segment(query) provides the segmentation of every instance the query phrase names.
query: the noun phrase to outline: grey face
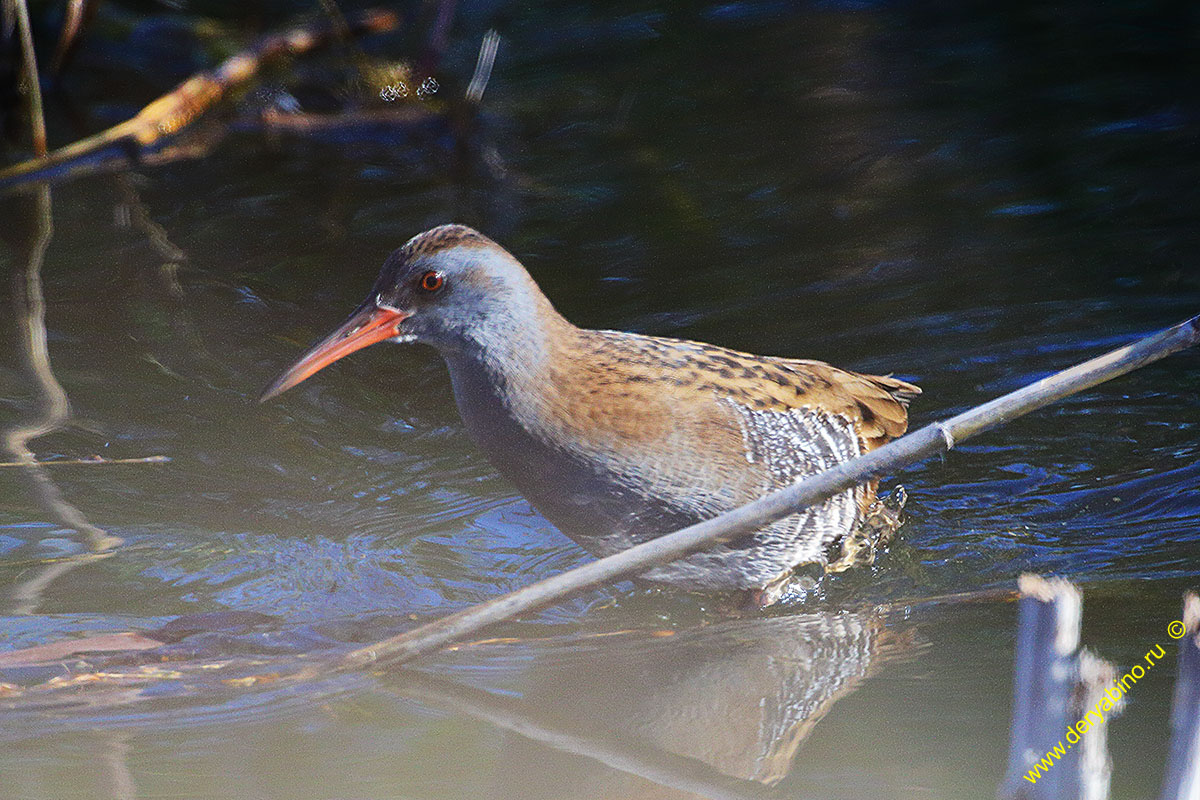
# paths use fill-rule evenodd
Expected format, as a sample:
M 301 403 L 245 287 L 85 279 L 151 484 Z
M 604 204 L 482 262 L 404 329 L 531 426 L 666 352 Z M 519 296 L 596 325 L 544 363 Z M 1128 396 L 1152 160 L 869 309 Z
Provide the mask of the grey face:
M 263 392 L 262 401 L 274 397 L 342 357 L 380 341 L 427 343 L 437 348 L 449 359 L 502 363 L 510 366 L 544 354 L 543 326 L 557 315 L 524 269 L 509 253 L 480 235 L 460 226 L 445 226 L 415 238 L 387 259 L 370 295 L 342 325 L 302 357 Z M 438 236 L 453 238 L 453 243 L 438 242 Z
M 522 266 L 509 254 L 496 245 L 453 245 L 430 253 L 405 254 L 403 249 L 393 254 L 384 265 L 368 302 L 411 314 L 401 325 L 395 341 L 414 341 L 429 344 L 447 352 L 498 345 L 518 332 L 522 326 L 536 324 L 544 299 Z

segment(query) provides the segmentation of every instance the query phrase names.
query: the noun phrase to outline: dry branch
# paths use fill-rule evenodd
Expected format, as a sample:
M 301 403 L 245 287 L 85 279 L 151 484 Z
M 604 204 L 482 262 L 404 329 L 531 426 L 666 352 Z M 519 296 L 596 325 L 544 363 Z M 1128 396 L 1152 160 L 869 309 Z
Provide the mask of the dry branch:
M 284 55 L 300 55 L 325 44 L 336 32 L 327 24 L 301 27 L 287 32 L 267 35 L 246 50 L 228 59 L 215 69 L 194 75 L 167 94 L 150 103 L 131 119 L 51 153 L 46 158 L 34 159 L 0 170 L 0 191 L 35 181 L 136 163 L 160 151 L 178 137 L 180 133 L 234 90 L 252 80 L 267 62 Z M 359 35 L 392 30 L 400 24 L 399 16 L 387 9 L 363 12 L 348 22 L 350 30 Z
M 77 459 L 66 459 L 46 461 L 22 461 L 0 462 L 0 468 L 23 468 L 33 466 L 44 467 L 118 465 L 160 463 L 167 463 L 171 461 L 170 457 L 159 455 L 154 456 L 110 459 L 100 457 Z
M 41 163 L 37 160 L 46 158 L 48 149 L 38 67 L 35 53 L 30 20 L 26 0 L 11 0 L 21 41 L 24 83 L 29 99 L 29 113 L 33 148 L 36 160 L 30 163 Z
M 941 422 L 930 424 L 893 442 L 733 510 L 444 617 L 401 634 L 352 651 L 329 668 L 349 670 L 404 663 L 472 635 L 489 626 L 561 600 L 579 592 L 640 573 L 714 545 L 730 541 L 866 481 L 948 450 L 967 438 L 1003 424 L 1052 403 L 1153 362 L 1200 342 L 1200 316 L 1058 373 Z M 315 666 L 298 677 L 313 677 L 323 670 Z
M 99 0 L 67 0 L 65 16 L 51 64 L 51 73 L 60 76 L 78 43 L 84 26 L 94 13 Z

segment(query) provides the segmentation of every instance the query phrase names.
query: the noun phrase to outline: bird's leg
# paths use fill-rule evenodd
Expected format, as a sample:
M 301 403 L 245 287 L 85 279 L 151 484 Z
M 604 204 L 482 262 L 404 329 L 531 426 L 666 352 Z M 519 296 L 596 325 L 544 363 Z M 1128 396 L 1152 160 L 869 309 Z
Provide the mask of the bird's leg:
M 907 494 L 902 485 L 897 487 L 887 498 L 874 500 L 861 524 L 843 540 L 839 558 L 825 566 L 826 573 L 839 573 L 857 565 L 869 565 L 873 563 L 878 549 L 891 541 L 903 520 L 902 510 L 907 500 Z

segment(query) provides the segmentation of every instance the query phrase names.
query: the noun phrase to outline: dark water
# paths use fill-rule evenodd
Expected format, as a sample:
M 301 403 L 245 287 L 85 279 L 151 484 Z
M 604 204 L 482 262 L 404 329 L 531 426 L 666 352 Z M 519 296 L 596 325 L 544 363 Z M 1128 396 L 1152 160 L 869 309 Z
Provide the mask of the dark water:
M 206 159 L 144 169 L 137 176 L 88 178 L 53 189 L 54 236 L 43 267 L 50 359 L 74 411 L 69 425 L 32 443 L 40 458 L 170 456 L 170 464 L 55 468 L 50 474 L 65 500 L 124 544 L 112 557 L 74 567 L 43 587 L 37 579 L 82 547 L 16 470 L 0 470 L 0 586 L 12 589 L 0 615 L 0 649 L 11 650 L 94 633 L 157 629 L 180 615 L 253 611 L 265 618 L 212 617 L 172 645 L 148 689 L 49 691 L 40 706 L 24 696 L 0 717 L 0 798 L 671 797 L 734 777 L 779 784 L 786 796 L 821 798 L 978 798 L 994 794 L 1007 748 L 1015 607 L 1007 602 L 921 603 L 920 597 L 1012 587 L 1022 571 L 1067 575 L 1085 587 L 1084 642 L 1119 665 L 1161 642 L 1184 589 L 1200 584 L 1200 353 L 1185 353 L 1073 398 L 896 476 L 908 489 L 910 519 L 875 566 L 834 579 L 808 605 L 761 620 L 721 621 L 696 598 L 663 597 L 620 584 L 496 629 L 496 640 L 424 660 L 420 674 L 244 688 L 234 676 L 281 674 L 315 653 L 371 640 L 585 562 L 585 554 L 541 519 L 475 450 L 457 419 L 444 366 L 428 349 L 380 346 L 339 364 L 266 407 L 252 402 L 259 389 L 361 299 L 385 254 L 416 232 L 449 219 L 476 224 L 518 254 L 562 312 L 577 323 L 706 340 L 750 351 L 821 359 L 920 383 L 916 425 L 956 412 L 1200 311 L 1195 11 L 1149 5 L 1032 5 L 1018 12 L 903 3 L 733 4 L 679 8 L 623 3 L 600 14 L 574 6 L 503 10 L 501 56 L 471 143 L 494 155 L 490 171 L 460 157 L 446 127 L 409 139 L 314 140 L 235 134 Z M 1162 771 L 1173 666 L 1165 665 L 1140 683 L 1110 734 L 1116 798 L 1153 796 Z M 0 369 L 0 423 L 27 421 L 37 406 L 11 326 Z M 118 225 L 130 185 L 185 259 L 175 275 L 141 228 Z M 24 687 L 87 670 L 74 664 L 0 670 L 0 680 Z M 468 70 L 479 35 L 464 30 L 447 64 Z M 122 97 L 132 109 L 170 82 Z M 472 6 L 466 27 L 488 21 Z

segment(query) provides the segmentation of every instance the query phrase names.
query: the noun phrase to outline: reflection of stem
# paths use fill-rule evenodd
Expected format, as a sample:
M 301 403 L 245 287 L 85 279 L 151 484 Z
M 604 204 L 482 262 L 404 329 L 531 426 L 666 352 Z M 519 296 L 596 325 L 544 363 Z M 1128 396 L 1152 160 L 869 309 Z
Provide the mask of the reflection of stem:
M 370 69 L 370 63 L 365 53 L 354 40 L 353 31 L 346 18 L 335 0 L 320 0 L 320 5 L 327 16 L 339 42 L 347 54 L 356 74 L 355 79 L 358 85 L 369 91 L 368 76 Z
M 36 217 L 33 236 L 22 241 L 25 258 L 25 271 L 20 273 L 14 265 L 14 318 L 18 324 L 21 352 L 25 355 L 28 371 L 33 379 L 41 406 L 31 422 L 18 424 L 4 433 L 4 447 L 24 469 L 34 494 L 42 506 L 63 524 L 74 529 L 86 538 L 92 554 L 78 559 L 62 561 L 52 564 L 14 589 L 13 596 L 17 603 L 16 613 L 28 614 L 35 610 L 46 585 L 76 566 L 99 557 L 122 541 L 88 522 L 81 512 L 63 499 L 60 492 L 27 445 L 30 441 L 62 426 L 69 414 L 67 395 L 51 371 L 46 338 L 45 309 L 40 272 L 52 234 L 51 194 L 47 184 L 33 192 Z M 25 0 L 13 2 L 21 35 L 23 63 L 30 97 L 29 115 L 35 154 L 43 160 L 48 153 L 37 63 Z
M 435 0 L 435 15 L 430 27 L 426 43 L 426 50 L 420 61 L 420 74 L 425 75 L 431 75 L 439 66 L 447 46 L 449 30 L 454 18 L 457 4 L 455 0 Z
M 174 269 L 187 259 L 187 255 L 170 240 L 166 230 L 151 217 L 149 209 L 142 200 L 131 176 L 121 172 L 115 178 L 128 214 L 128 223 L 135 226 L 145 235 L 161 258 Z M 178 297 L 182 298 L 182 289 L 176 285 Z
M 36 233 L 26 244 L 25 268 L 14 272 L 14 318 L 18 324 L 20 348 L 37 395 L 38 407 L 32 420 L 18 424 L 3 433 L 3 445 L 14 461 L 24 466 L 22 472 L 28 480 L 33 494 L 41 506 L 63 525 L 72 528 L 86 539 L 92 554 L 50 564 L 33 577 L 18 585 L 11 594 L 17 605 L 14 613 L 29 614 L 35 610 L 47 585 L 71 569 L 105 555 L 123 541 L 89 522 L 79 510 L 64 500 L 60 491 L 29 447 L 29 442 L 61 427 L 69 415 L 68 396 L 53 374 L 50 364 L 46 339 L 45 311 L 40 272 L 52 231 L 50 191 L 43 185 L 34 194 L 36 206 Z
M 60 428 L 69 416 L 67 396 L 51 370 L 46 339 L 45 311 L 40 272 L 52 230 L 49 187 L 41 187 L 35 194 L 37 206 L 37 233 L 29 246 L 26 269 L 14 275 L 14 315 L 19 327 L 21 349 L 38 395 L 40 406 L 33 420 L 10 429 L 4 433 L 4 447 L 17 462 L 27 465 L 25 472 L 30 478 L 33 490 L 40 503 L 64 525 L 82 534 L 93 552 L 101 552 L 117 546 L 122 541 L 88 522 L 81 512 L 63 499 L 60 492 L 28 447 L 30 441 Z
M 758 800 L 783 798 L 781 793 L 760 783 L 727 775 L 703 761 L 669 752 L 645 742 L 633 742 L 620 738 L 593 733 L 582 734 L 567 729 L 559 723 L 539 720 L 517 701 L 458 683 L 453 683 L 412 671 L 397 674 L 393 688 L 403 695 L 480 720 L 561 751 L 590 758 L 614 769 L 672 789 L 715 800 Z
M 34 613 L 40 604 L 43 592 L 56 579 L 85 563 L 105 558 L 110 554 L 106 553 L 93 553 L 67 558 L 44 565 L 33 577 L 17 585 L 10 594 L 13 605 L 11 613 L 15 615 L 29 615 Z
M 135 800 L 137 795 L 136 785 L 128 766 L 129 745 L 127 732 L 110 732 L 102 734 L 104 747 L 103 762 L 112 800 Z
M 191 349 L 192 360 L 223 370 L 223 366 L 212 358 L 190 317 L 184 289 L 178 278 L 180 268 L 185 264 L 188 258 L 187 254 L 170 240 L 167 230 L 152 218 L 149 208 L 140 196 L 133 176 L 124 173 L 116 175 L 116 185 L 122 196 L 121 217 L 124 225 L 134 228 L 144 235 L 162 261 L 156 273 L 157 278 L 168 299 L 172 326 L 185 346 Z

